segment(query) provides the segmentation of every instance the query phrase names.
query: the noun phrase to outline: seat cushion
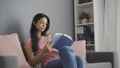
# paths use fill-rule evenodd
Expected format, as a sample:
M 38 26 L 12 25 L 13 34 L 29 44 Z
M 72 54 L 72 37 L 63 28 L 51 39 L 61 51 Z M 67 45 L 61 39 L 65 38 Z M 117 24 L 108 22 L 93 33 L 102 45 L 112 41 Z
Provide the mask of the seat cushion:
M 0 36 L 0 56 L 17 56 L 18 58 L 18 64 L 19 68 L 30 68 L 29 64 L 26 62 L 23 52 L 21 47 L 17 33 L 11 33 L 13 34 L 1 35 Z
M 112 68 L 112 66 L 110 62 L 100 62 L 98 63 L 88 63 L 86 64 L 86 68 Z

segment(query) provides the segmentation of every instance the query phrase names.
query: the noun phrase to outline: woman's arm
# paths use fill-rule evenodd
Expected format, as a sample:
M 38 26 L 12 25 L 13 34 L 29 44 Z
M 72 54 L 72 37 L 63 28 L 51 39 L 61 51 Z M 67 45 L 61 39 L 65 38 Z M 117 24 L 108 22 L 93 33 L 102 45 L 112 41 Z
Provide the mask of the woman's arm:
M 45 55 L 46 52 L 50 51 L 50 48 L 48 47 L 50 44 L 51 43 L 47 43 L 45 47 L 44 45 L 44 47 L 40 53 L 36 55 L 33 54 L 35 53 L 33 53 L 31 45 L 29 43 L 25 43 L 24 48 L 25 48 L 25 52 L 26 52 L 29 64 L 32 66 L 36 65 L 36 64 L 42 60 Z

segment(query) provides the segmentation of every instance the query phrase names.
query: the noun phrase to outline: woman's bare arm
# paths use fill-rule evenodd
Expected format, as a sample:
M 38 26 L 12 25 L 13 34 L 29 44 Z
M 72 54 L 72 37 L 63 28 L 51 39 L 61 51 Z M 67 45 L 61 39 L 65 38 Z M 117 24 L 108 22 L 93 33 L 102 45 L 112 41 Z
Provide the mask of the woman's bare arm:
M 29 62 L 31 66 L 33 66 L 40 62 L 43 58 L 46 52 L 50 51 L 50 48 L 48 47 L 50 44 L 51 43 L 47 43 L 45 47 L 44 45 L 44 49 L 43 47 L 42 52 L 36 55 L 35 56 L 32 50 L 32 48 L 30 44 L 26 44 L 24 45 L 25 51 L 27 55 L 28 61 Z

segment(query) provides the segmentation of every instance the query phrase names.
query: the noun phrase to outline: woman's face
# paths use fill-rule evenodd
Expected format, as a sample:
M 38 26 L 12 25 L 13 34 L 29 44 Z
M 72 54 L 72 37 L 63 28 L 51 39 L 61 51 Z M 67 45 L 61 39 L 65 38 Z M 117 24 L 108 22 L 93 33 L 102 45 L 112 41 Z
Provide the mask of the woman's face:
M 39 19 L 35 25 L 38 30 L 38 31 L 42 32 L 46 29 L 47 25 L 47 18 L 43 17 L 44 18 Z

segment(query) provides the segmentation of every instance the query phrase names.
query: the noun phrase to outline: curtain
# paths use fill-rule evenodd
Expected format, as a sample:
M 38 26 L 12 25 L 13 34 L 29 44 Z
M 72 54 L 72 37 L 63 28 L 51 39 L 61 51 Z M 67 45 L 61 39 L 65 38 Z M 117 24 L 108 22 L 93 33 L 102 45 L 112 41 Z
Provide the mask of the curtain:
M 116 50 L 118 54 L 118 68 L 120 68 L 120 0 L 117 0 L 117 45 Z
M 95 51 L 101 51 L 102 49 L 103 43 L 103 39 L 104 35 L 103 37 L 104 31 L 104 0 L 93 0 L 94 10 L 94 19 L 95 25 L 94 23 L 95 33 Z
M 101 48 L 105 51 L 115 51 L 116 49 L 116 40 L 117 36 L 116 38 L 117 32 L 117 0 L 113 1 L 115 0 L 105 0 L 105 12 L 104 16 L 105 14 L 104 21 L 104 46 Z
M 120 10 L 120 1 L 118 0 L 94 0 L 94 17 L 95 21 L 94 19 L 95 23 L 95 51 L 107 51 L 114 52 L 116 53 L 115 60 L 116 61 L 115 64 L 115 68 L 120 68 L 120 12 L 119 14 Z

